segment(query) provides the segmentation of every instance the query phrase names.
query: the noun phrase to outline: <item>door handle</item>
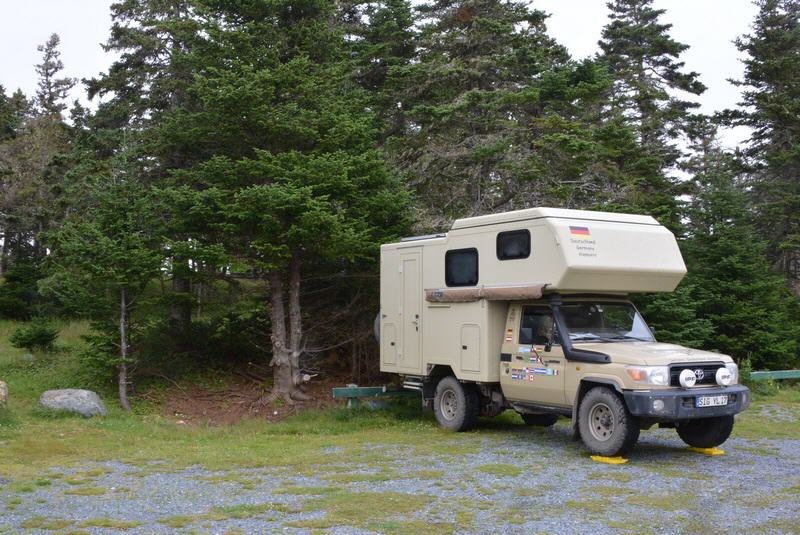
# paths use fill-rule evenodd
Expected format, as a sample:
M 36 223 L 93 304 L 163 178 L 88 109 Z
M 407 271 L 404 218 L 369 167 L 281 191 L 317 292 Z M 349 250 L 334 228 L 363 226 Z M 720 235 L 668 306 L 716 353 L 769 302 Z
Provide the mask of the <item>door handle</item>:
M 552 359 L 544 361 L 546 364 L 561 364 L 562 361 L 560 360 L 555 360 Z

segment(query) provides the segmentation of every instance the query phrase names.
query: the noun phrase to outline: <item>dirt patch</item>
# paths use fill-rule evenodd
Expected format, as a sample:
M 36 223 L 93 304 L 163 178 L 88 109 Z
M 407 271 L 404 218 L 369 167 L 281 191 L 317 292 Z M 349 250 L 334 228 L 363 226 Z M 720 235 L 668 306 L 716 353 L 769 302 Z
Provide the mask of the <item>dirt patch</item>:
M 337 378 L 331 377 L 311 380 L 306 386 L 306 391 L 314 399 L 289 405 L 281 400 L 265 405 L 260 402 L 266 391 L 263 385 L 251 380 L 234 377 L 223 388 L 211 389 L 196 386 L 172 388 L 160 395 L 159 401 L 163 402 L 165 415 L 180 424 L 207 424 L 224 425 L 233 424 L 245 419 L 261 419 L 269 421 L 278 421 L 311 409 L 321 409 L 344 404 L 340 401 L 332 398 L 331 391 L 333 387 L 344 385 L 349 381 L 345 378 Z

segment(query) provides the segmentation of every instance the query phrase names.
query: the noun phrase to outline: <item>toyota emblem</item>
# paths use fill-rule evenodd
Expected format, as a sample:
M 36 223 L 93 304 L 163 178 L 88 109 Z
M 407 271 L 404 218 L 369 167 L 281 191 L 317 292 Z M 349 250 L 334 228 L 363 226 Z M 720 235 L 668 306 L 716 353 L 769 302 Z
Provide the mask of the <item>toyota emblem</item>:
M 701 381 L 704 377 L 704 371 L 701 369 L 697 369 L 695 370 L 694 371 L 695 376 L 697 380 L 697 381 Z

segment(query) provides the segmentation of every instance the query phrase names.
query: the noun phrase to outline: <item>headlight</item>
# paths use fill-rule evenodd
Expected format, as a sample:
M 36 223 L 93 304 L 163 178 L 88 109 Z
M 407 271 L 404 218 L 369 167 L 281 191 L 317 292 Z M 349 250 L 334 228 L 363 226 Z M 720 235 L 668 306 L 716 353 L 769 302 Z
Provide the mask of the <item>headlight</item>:
M 730 384 L 737 384 L 739 375 L 738 374 L 738 365 L 735 363 L 726 363 L 725 366 L 730 373 L 731 377 Z
M 626 366 L 626 372 L 631 379 L 637 383 L 666 386 L 669 385 L 669 377 L 670 379 L 669 368 L 666 366 Z

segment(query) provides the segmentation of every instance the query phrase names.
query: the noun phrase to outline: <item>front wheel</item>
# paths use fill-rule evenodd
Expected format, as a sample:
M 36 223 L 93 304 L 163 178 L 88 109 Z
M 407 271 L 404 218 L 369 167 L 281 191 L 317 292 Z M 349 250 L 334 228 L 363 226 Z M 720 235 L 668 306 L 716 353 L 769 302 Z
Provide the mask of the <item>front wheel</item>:
M 445 429 L 456 432 L 469 430 L 475 426 L 480 409 L 478 392 L 474 385 L 461 383 L 454 376 L 449 376 L 442 379 L 437 385 L 434 398 L 434 412 L 438 423 Z
M 682 440 L 690 446 L 700 448 L 714 448 L 724 443 L 729 437 L 732 431 L 734 423 L 734 416 L 725 416 L 697 419 L 677 423 L 676 430 Z
M 591 452 L 603 456 L 614 456 L 629 451 L 637 442 L 639 435 L 639 425 L 635 418 L 630 414 L 621 398 L 611 389 L 604 387 L 595 387 L 588 391 L 581 401 L 579 409 L 578 420 L 580 434 L 584 443 Z

